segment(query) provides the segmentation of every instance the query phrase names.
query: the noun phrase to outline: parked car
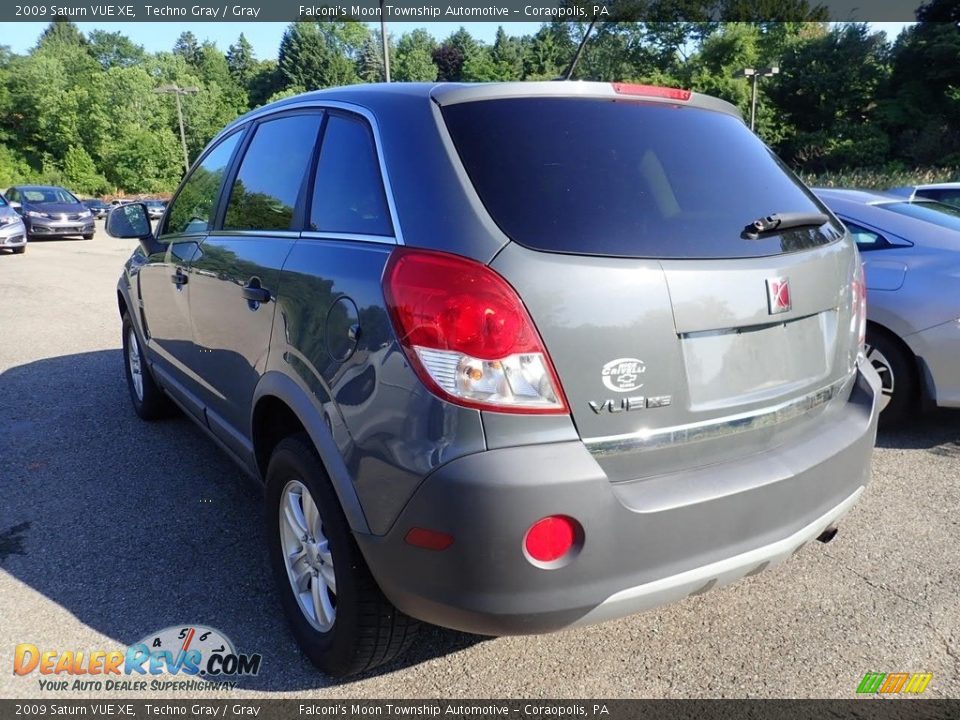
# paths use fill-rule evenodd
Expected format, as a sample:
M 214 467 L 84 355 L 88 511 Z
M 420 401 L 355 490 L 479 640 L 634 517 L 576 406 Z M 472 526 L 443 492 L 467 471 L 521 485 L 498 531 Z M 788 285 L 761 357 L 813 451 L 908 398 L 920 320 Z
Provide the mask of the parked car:
M 155 220 L 161 218 L 167 207 L 167 202 L 163 200 L 148 200 L 143 203 L 147 209 L 148 215 L 151 220 Z
M 894 188 L 888 191 L 891 194 L 901 196 L 911 200 L 916 199 L 929 199 L 960 207 L 960 182 L 950 182 L 948 183 L 924 184 Z
M 34 186 L 15 186 L 8 189 L 6 197 L 11 206 L 22 216 L 26 229 L 28 239 L 44 237 L 81 236 L 85 239 L 92 239 L 95 231 L 93 214 L 72 193 L 61 187 L 32 185 Z
M 9 249 L 16 254 L 21 254 L 25 252 L 27 242 L 26 231 L 21 217 L 9 204 L 4 197 L 0 194 L 0 249 Z
M 97 219 L 104 218 L 110 209 L 109 205 L 98 199 L 88 199 L 81 202 Z
M 332 89 L 285 99 L 242 116 L 215 137 L 181 184 L 155 235 L 144 204 L 122 206 L 109 215 L 108 233 L 141 240 L 117 284 L 127 381 L 134 410 L 146 420 L 162 417 L 172 400 L 249 473 L 265 482 L 267 541 L 282 604 L 303 651 L 323 670 L 342 675 L 385 663 L 411 644 L 419 620 L 486 635 L 538 633 L 598 622 L 694 595 L 779 563 L 811 539 L 829 540 L 867 483 L 879 405 L 879 378 L 862 354 L 865 312 L 859 253 L 838 219 L 767 150 L 727 102 L 682 90 L 587 81 L 483 84 L 390 84 Z
M 885 423 L 897 423 L 909 417 L 921 404 L 945 407 L 960 407 L 960 297 L 957 291 L 957 277 L 960 272 L 960 208 L 933 201 L 919 200 L 909 201 L 894 195 L 861 191 L 825 189 L 816 192 L 847 226 L 863 255 L 868 295 L 867 355 L 880 375 L 884 394 L 891 398 L 881 417 Z

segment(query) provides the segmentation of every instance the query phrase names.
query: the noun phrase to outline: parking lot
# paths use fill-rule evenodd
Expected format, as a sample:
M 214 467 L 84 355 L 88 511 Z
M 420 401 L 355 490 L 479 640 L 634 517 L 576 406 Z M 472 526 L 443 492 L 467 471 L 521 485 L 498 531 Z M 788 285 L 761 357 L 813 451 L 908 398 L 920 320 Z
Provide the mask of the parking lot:
M 242 652 L 263 654 L 262 672 L 231 693 L 233 697 L 397 698 L 404 697 L 666 697 L 852 697 L 865 672 L 933 672 L 925 697 L 958 697 L 960 691 L 960 411 L 933 413 L 898 433 L 881 433 L 874 458 L 872 484 L 830 545 L 810 544 L 784 566 L 664 609 L 602 625 L 546 636 L 487 639 L 431 628 L 402 662 L 339 685 L 317 673 L 298 651 L 280 613 L 263 546 L 258 489 L 184 417 L 149 425 L 134 417 L 123 380 L 114 283 L 134 243 L 107 238 L 99 221 L 95 240 L 32 242 L 24 256 L 0 255 L 0 630 L 0 697 L 54 697 L 38 689 L 37 676 L 17 677 L 9 671 L 17 642 L 58 650 L 119 649 L 171 624 L 198 623 L 221 629 Z

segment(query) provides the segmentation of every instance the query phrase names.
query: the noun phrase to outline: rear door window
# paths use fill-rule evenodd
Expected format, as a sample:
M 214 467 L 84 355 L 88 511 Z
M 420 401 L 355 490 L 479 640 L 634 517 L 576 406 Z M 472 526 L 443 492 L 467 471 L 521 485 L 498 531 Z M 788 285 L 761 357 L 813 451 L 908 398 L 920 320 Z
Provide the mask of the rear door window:
M 665 104 L 578 98 L 521 98 L 466 102 L 443 107 L 443 116 L 464 166 L 486 210 L 509 238 L 531 249 L 555 252 L 629 257 L 708 258 L 761 256 L 801 250 L 834 241 L 843 232 L 831 222 L 820 228 L 800 228 L 751 240 L 742 237 L 746 224 L 775 213 L 827 213 L 824 207 L 738 118 L 719 112 Z
M 240 163 L 227 206 L 223 227 L 227 230 L 291 230 L 294 217 L 294 211 L 313 153 L 322 119 L 321 113 L 289 115 L 259 124 Z
M 918 196 L 927 198 L 955 206 L 960 207 L 960 188 L 956 189 L 921 189 L 916 192 Z
M 333 114 L 329 117 L 323 137 L 312 197 L 309 228 L 317 232 L 391 237 L 394 233 L 387 203 L 376 149 L 371 131 L 362 119 Z

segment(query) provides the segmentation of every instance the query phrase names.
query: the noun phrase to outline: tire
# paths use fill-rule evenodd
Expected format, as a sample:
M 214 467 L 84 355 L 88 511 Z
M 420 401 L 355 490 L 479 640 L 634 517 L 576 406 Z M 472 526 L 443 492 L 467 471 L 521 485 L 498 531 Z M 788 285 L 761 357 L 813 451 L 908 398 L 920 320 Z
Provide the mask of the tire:
M 136 413 L 143 420 L 151 421 L 167 417 L 173 408 L 171 401 L 155 383 L 143 353 L 136 331 L 128 314 L 124 313 L 122 320 L 122 335 L 124 367 L 128 390 Z M 131 351 L 135 351 L 134 360 L 131 359 Z M 139 377 L 139 386 L 135 378 Z
M 373 578 L 353 538 L 335 492 L 309 437 L 302 433 L 281 440 L 272 454 L 267 470 L 265 518 L 270 560 L 284 611 L 291 629 L 303 652 L 317 668 L 333 676 L 342 677 L 371 669 L 393 660 L 408 649 L 418 633 L 420 623 L 400 612 L 386 599 Z M 325 611 L 311 613 L 310 609 L 316 607 L 314 597 Z M 288 557 L 300 554 L 288 570 Z M 295 581 L 301 589 L 300 600 L 294 589 Z M 310 500 L 317 511 L 315 515 L 309 508 Z M 333 577 L 332 587 L 325 578 Z
M 92 234 L 87 234 L 83 235 L 83 237 L 84 240 L 92 240 L 94 237 L 94 235 Z
M 866 355 L 880 376 L 882 393 L 889 397 L 889 402 L 880 415 L 880 423 L 885 427 L 892 427 L 902 423 L 918 410 L 918 391 L 919 383 L 914 359 L 898 340 L 884 331 L 874 328 L 868 328 L 866 343 Z
M 15 254 L 24 254 L 26 250 L 26 244 L 20 246 L 12 248 L 11 249 L 14 255 Z

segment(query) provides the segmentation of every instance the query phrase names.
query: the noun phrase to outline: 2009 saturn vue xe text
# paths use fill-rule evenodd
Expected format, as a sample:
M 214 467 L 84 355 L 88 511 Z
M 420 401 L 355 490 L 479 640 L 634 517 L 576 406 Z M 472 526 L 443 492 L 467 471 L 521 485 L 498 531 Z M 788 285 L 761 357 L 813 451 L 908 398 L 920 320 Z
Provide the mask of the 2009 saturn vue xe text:
M 419 620 L 489 635 L 545 632 L 621 616 L 706 590 L 778 563 L 814 537 L 829 537 L 866 486 L 880 400 L 876 373 L 863 358 L 865 296 L 858 252 L 842 225 L 753 135 L 730 104 L 686 91 L 624 84 L 547 82 L 492 84 L 393 84 L 333 89 L 282 100 L 241 117 L 214 139 L 177 190 L 154 235 L 142 203 L 117 208 L 107 222 L 112 235 L 141 239 L 118 284 L 126 372 L 135 409 L 146 420 L 163 415 L 171 398 L 249 473 L 264 481 L 271 558 L 285 611 L 305 654 L 330 673 L 348 674 L 387 662 L 411 643 Z

